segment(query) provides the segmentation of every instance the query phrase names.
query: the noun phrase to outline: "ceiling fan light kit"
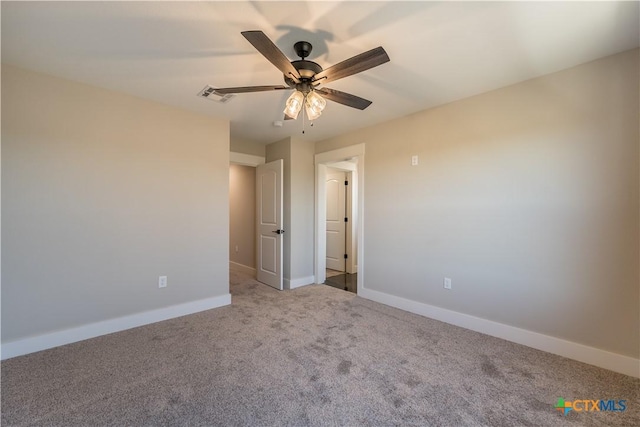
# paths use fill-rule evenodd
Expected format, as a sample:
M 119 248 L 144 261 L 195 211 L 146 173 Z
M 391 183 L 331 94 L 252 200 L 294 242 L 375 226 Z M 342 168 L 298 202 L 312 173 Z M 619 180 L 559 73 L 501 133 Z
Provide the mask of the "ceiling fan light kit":
M 292 119 L 297 119 L 299 112 L 300 112 L 304 102 L 304 94 L 301 92 L 296 90 L 286 101 L 286 105 L 283 113 Z
M 284 110 L 284 114 L 291 119 L 297 119 L 299 113 L 304 105 L 307 118 L 312 121 L 316 119 L 320 116 L 326 105 L 326 100 L 319 95 L 314 91 L 310 91 L 305 94 L 297 89 L 288 99 Z
M 216 89 L 215 92 L 220 95 L 253 92 L 277 90 L 294 90 L 293 94 L 287 99 L 284 110 L 285 120 L 296 119 L 303 107 L 309 120 L 314 120 L 319 117 L 326 106 L 326 99 L 354 108 L 362 110 L 366 109 L 372 102 L 354 95 L 325 87 L 319 88 L 322 84 L 362 72 L 387 62 L 389 58 L 385 50 L 381 46 L 358 55 L 325 69 L 315 62 L 306 60 L 312 50 L 312 44 L 303 40 L 294 44 L 294 49 L 301 60 L 290 61 L 284 54 L 261 30 L 241 32 L 243 36 L 268 60 L 282 72 L 286 85 L 237 87 Z
M 305 106 L 307 117 L 311 120 L 315 120 L 320 116 L 326 105 L 326 100 L 319 95 L 314 91 L 312 91 L 307 94 L 305 102 Z

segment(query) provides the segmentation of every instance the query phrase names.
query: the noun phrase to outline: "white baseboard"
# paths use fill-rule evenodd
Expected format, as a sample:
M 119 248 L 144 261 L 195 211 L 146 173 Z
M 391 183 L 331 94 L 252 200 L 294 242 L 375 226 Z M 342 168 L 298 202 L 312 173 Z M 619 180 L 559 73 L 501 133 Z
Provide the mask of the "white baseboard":
M 306 277 L 295 279 L 290 280 L 285 278 L 284 281 L 284 288 L 289 290 L 297 288 L 303 286 L 316 283 L 315 282 L 315 276 L 310 276 Z
M 252 277 L 256 278 L 256 269 L 242 264 L 231 261 L 229 261 L 229 268 L 232 270 L 252 275 Z
M 515 327 L 473 316 L 410 300 L 369 289 L 364 288 L 358 291 L 358 295 L 364 298 L 427 317 L 530 347 L 634 377 L 640 378 L 640 360 L 577 343 Z
M 179 304 L 163 308 L 107 320 L 81 326 L 5 343 L 0 346 L 0 359 L 2 360 L 88 339 L 145 325 L 191 314 L 231 304 L 231 294 L 226 294 L 221 296 L 204 299 L 187 303 Z

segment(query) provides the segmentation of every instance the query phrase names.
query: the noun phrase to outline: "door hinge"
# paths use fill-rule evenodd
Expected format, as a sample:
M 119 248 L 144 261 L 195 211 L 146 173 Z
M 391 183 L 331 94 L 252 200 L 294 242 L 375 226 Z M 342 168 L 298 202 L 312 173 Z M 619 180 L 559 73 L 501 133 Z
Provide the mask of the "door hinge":
M 348 259 L 348 255 L 346 254 L 344 254 L 344 259 Z
M 348 222 L 348 218 L 346 216 L 344 219 L 344 222 Z
M 348 186 L 348 181 L 345 181 L 345 186 Z

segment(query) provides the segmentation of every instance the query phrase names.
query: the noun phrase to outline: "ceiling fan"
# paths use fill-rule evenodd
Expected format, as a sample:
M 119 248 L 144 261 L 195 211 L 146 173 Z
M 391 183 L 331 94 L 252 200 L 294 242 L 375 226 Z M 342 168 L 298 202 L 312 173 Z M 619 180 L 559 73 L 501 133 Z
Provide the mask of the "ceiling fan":
M 320 85 L 359 73 L 387 62 L 390 60 L 385 50 L 381 46 L 355 56 L 325 69 L 315 62 L 306 60 L 312 50 L 312 44 L 303 40 L 294 44 L 294 49 L 301 60 L 290 61 L 284 54 L 262 31 L 254 30 L 241 33 L 260 53 L 283 73 L 286 85 L 250 86 L 244 87 L 219 88 L 214 91 L 220 95 L 279 90 L 296 90 L 288 99 L 284 110 L 285 120 L 296 119 L 303 106 L 310 121 L 314 120 L 320 116 L 326 105 L 326 99 L 354 108 L 362 110 L 366 109 L 372 102 L 363 98 L 344 92 L 324 87 L 320 89 Z

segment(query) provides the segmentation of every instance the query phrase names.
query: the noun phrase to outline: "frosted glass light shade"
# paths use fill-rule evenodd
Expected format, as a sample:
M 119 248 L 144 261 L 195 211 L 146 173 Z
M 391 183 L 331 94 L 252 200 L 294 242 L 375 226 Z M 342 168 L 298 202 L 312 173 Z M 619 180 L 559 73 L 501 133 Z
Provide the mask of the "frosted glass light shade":
M 307 94 L 305 102 L 305 109 L 309 120 L 315 120 L 320 116 L 326 105 L 326 100 L 319 95 L 313 91 L 312 91 Z
M 284 110 L 284 114 L 293 119 L 297 119 L 297 117 L 302 107 L 304 100 L 304 94 L 297 90 L 286 100 L 286 106 Z

